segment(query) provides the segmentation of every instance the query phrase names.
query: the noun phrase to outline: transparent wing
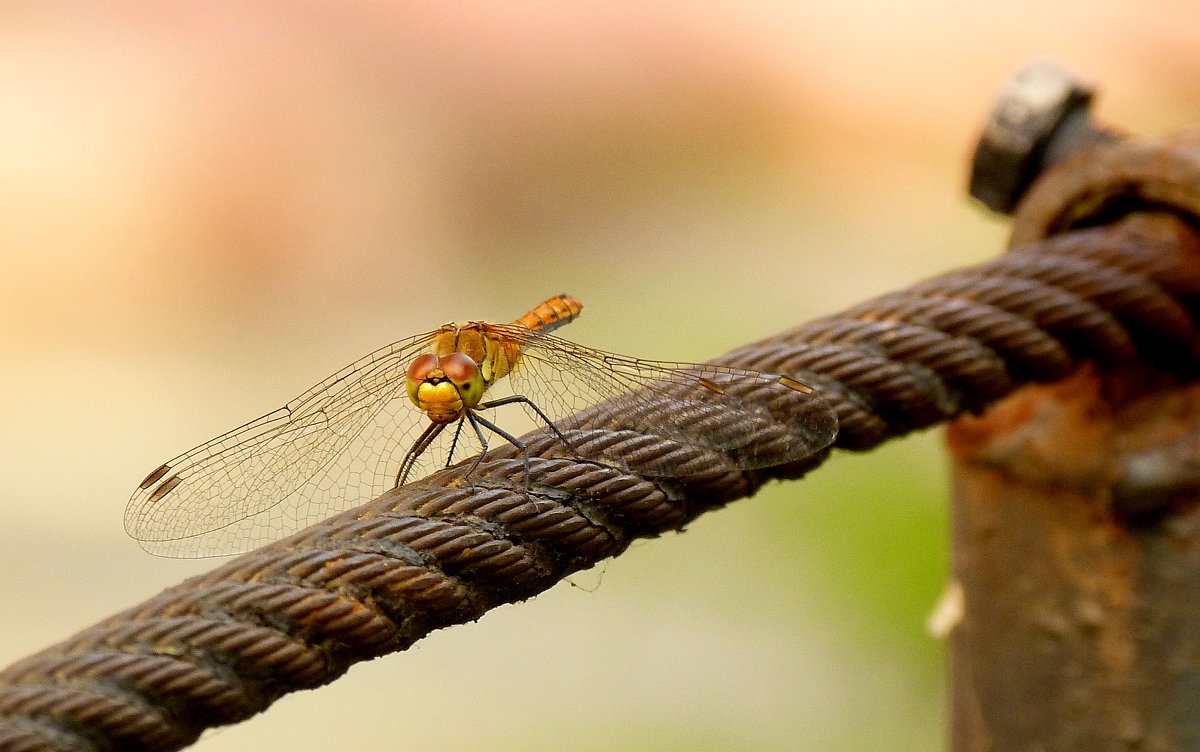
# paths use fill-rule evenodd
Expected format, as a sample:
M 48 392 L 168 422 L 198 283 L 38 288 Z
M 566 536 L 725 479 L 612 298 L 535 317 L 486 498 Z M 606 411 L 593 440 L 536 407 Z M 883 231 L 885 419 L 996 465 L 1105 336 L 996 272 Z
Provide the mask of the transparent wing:
M 564 435 L 585 431 L 595 424 L 664 438 L 681 445 L 723 451 L 743 468 L 758 468 L 789 463 L 809 456 L 832 444 L 837 432 L 837 419 L 832 409 L 798 378 L 711 365 L 635 359 L 582 346 L 566 340 L 513 326 L 492 326 L 491 330 L 521 342 L 522 357 L 508 378 L 510 391 L 526 396 L 539 407 Z M 619 456 L 607 458 L 642 473 L 670 477 L 689 471 L 679 453 L 656 456 Z
M 274 412 L 185 453 L 152 472 L 130 499 L 125 512 L 125 530 L 153 554 L 184 557 L 213 556 L 245 551 L 313 523 L 347 507 L 376 496 L 391 487 L 407 451 L 430 420 L 407 399 L 405 380 L 412 359 L 427 349 L 437 330 L 386 347 L 357 361 Z M 514 325 L 486 325 L 488 334 L 517 341 L 522 354 L 510 375 L 489 387 L 486 401 L 518 393 L 534 403 L 570 442 L 596 425 L 663 437 L 681 445 L 721 450 L 744 468 L 764 467 L 799 460 L 831 444 L 838 430 L 833 412 L 804 385 L 792 378 L 709 365 L 640 360 L 588 348 Z M 407 480 L 413 481 L 453 462 L 476 455 L 483 447 L 471 425 L 461 422 L 449 425 L 415 462 Z M 677 453 L 634 457 L 628 453 L 598 458 L 643 473 L 670 477 L 688 471 Z M 546 426 L 538 413 L 501 407 L 490 419 L 511 435 Z M 493 446 L 503 439 L 485 434 Z
M 125 514 L 125 530 L 153 554 L 184 557 L 212 556 L 244 551 L 324 518 L 350 504 L 372 498 L 393 485 L 395 473 L 413 438 L 429 420 L 408 399 L 405 386 L 408 364 L 431 342 L 436 330 L 392 344 L 366 356 L 318 384 L 282 408 L 180 455 L 152 472 L 128 501 Z

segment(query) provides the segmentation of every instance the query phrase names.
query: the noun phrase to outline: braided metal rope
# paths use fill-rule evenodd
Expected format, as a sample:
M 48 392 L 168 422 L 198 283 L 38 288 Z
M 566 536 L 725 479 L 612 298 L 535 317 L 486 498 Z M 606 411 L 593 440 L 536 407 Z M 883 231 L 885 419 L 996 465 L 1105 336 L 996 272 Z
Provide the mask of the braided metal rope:
M 676 452 L 691 474 L 665 481 L 607 465 L 556 456 L 549 442 L 530 443 L 530 469 L 538 482 L 525 488 L 523 459 L 511 446 L 491 451 L 466 484 L 460 468 L 451 468 L 193 578 L 0 672 L 0 751 L 179 750 L 209 727 L 237 722 L 261 711 L 285 693 L 330 682 L 358 661 L 404 649 L 434 629 L 475 619 L 493 607 L 531 597 L 574 572 L 623 551 L 634 539 L 677 529 L 700 514 L 752 493 L 770 478 L 798 477 L 820 463 L 826 453 L 787 465 L 746 471 L 735 453 L 705 450 L 584 420 L 573 423 L 580 456 L 622 457 L 634 469 L 640 458 Z M 714 361 L 726 366 L 802 375 L 836 411 L 841 426 L 835 446 L 858 450 L 988 405 L 1025 382 L 1061 379 L 1084 359 L 1112 365 L 1136 359 L 1187 372 L 1200 362 L 1200 332 L 1195 323 L 1200 291 L 1200 242 L 1184 223 L 1164 215 L 1134 215 L 1112 227 L 1077 231 L 1016 250 L 993 262 L 947 274 L 736 350 Z M 804 407 L 769 405 L 778 421 L 805 420 Z M 776 437 L 768 431 L 755 451 L 768 452 Z

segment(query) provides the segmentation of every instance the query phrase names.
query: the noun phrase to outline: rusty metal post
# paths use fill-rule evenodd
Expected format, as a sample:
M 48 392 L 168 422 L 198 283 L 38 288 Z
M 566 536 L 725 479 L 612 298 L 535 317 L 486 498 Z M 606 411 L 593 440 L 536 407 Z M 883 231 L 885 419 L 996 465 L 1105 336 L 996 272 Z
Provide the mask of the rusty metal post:
M 1149 365 L 1104 370 L 1086 363 L 1062 382 L 1025 387 L 979 416 L 959 418 L 947 432 L 954 463 L 953 574 L 959 617 L 950 632 L 951 750 L 1021 750 L 1087 751 L 1200 749 L 1200 409 L 1200 384 Z M 1191 131 L 1160 141 L 1122 141 L 1090 124 L 1086 111 L 1092 93 L 1061 70 L 1039 65 L 1021 74 L 1003 95 L 977 153 L 971 192 L 994 209 L 1014 212 L 1014 243 L 1028 242 L 1060 232 L 1146 212 L 1146 233 L 1154 233 L 1155 222 L 1195 221 L 1200 211 L 1200 136 Z

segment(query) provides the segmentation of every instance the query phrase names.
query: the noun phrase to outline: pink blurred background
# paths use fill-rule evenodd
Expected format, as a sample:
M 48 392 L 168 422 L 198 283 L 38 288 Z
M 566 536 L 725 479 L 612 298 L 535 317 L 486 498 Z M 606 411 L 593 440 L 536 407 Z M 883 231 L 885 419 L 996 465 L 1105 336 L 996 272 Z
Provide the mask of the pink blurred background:
M 126 2 L 7 3 L 0 20 L 0 479 L 7 499 L 0 534 L 0 666 L 213 564 L 152 559 L 122 534 L 121 512 L 132 486 L 162 460 L 273 408 L 372 348 L 453 319 L 511 319 L 551 294 L 568 291 L 588 304 L 583 318 L 562 334 L 589 345 L 651 358 L 701 360 L 804 319 L 1001 251 L 1006 227 L 964 198 L 967 157 L 997 89 L 1030 58 L 1051 57 L 1101 84 L 1100 117 L 1147 135 L 1196 122 L 1200 65 L 1192 3 L 1013 3 L 979 7 L 947 2 L 462 3 L 449 6 L 375 2 Z M 936 436 L 922 436 L 862 457 L 839 458 L 804 483 L 781 486 L 629 554 L 550 593 L 356 670 L 330 688 L 286 699 L 263 717 L 200 742 L 200 750 L 461 748 L 516 749 L 928 749 L 941 743 L 941 647 L 924 633 L 920 615 L 934 605 L 945 561 L 944 463 Z

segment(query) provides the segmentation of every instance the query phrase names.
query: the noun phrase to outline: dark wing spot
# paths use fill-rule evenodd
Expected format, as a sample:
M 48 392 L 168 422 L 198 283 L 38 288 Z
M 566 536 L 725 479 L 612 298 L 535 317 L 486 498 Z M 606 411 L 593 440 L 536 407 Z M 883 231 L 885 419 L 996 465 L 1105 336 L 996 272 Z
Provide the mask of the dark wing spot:
M 719 394 L 725 394 L 724 390 L 717 384 L 705 378 L 698 378 L 698 382 L 703 386 Z
M 175 475 L 162 482 L 150 495 L 148 501 L 152 503 L 159 501 L 180 484 L 182 480 L 180 476 Z
M 786 376 L 779 376 L 779 383 L 794 390 L 807 394 L 810 394 L 814 392 L 813 388 L 796 380 Z
M 139 489 L 144 490 L 150 487 L 164 476 L 171 469 L 169 465 L 163 464 L 150 473 L 139 485 Z

